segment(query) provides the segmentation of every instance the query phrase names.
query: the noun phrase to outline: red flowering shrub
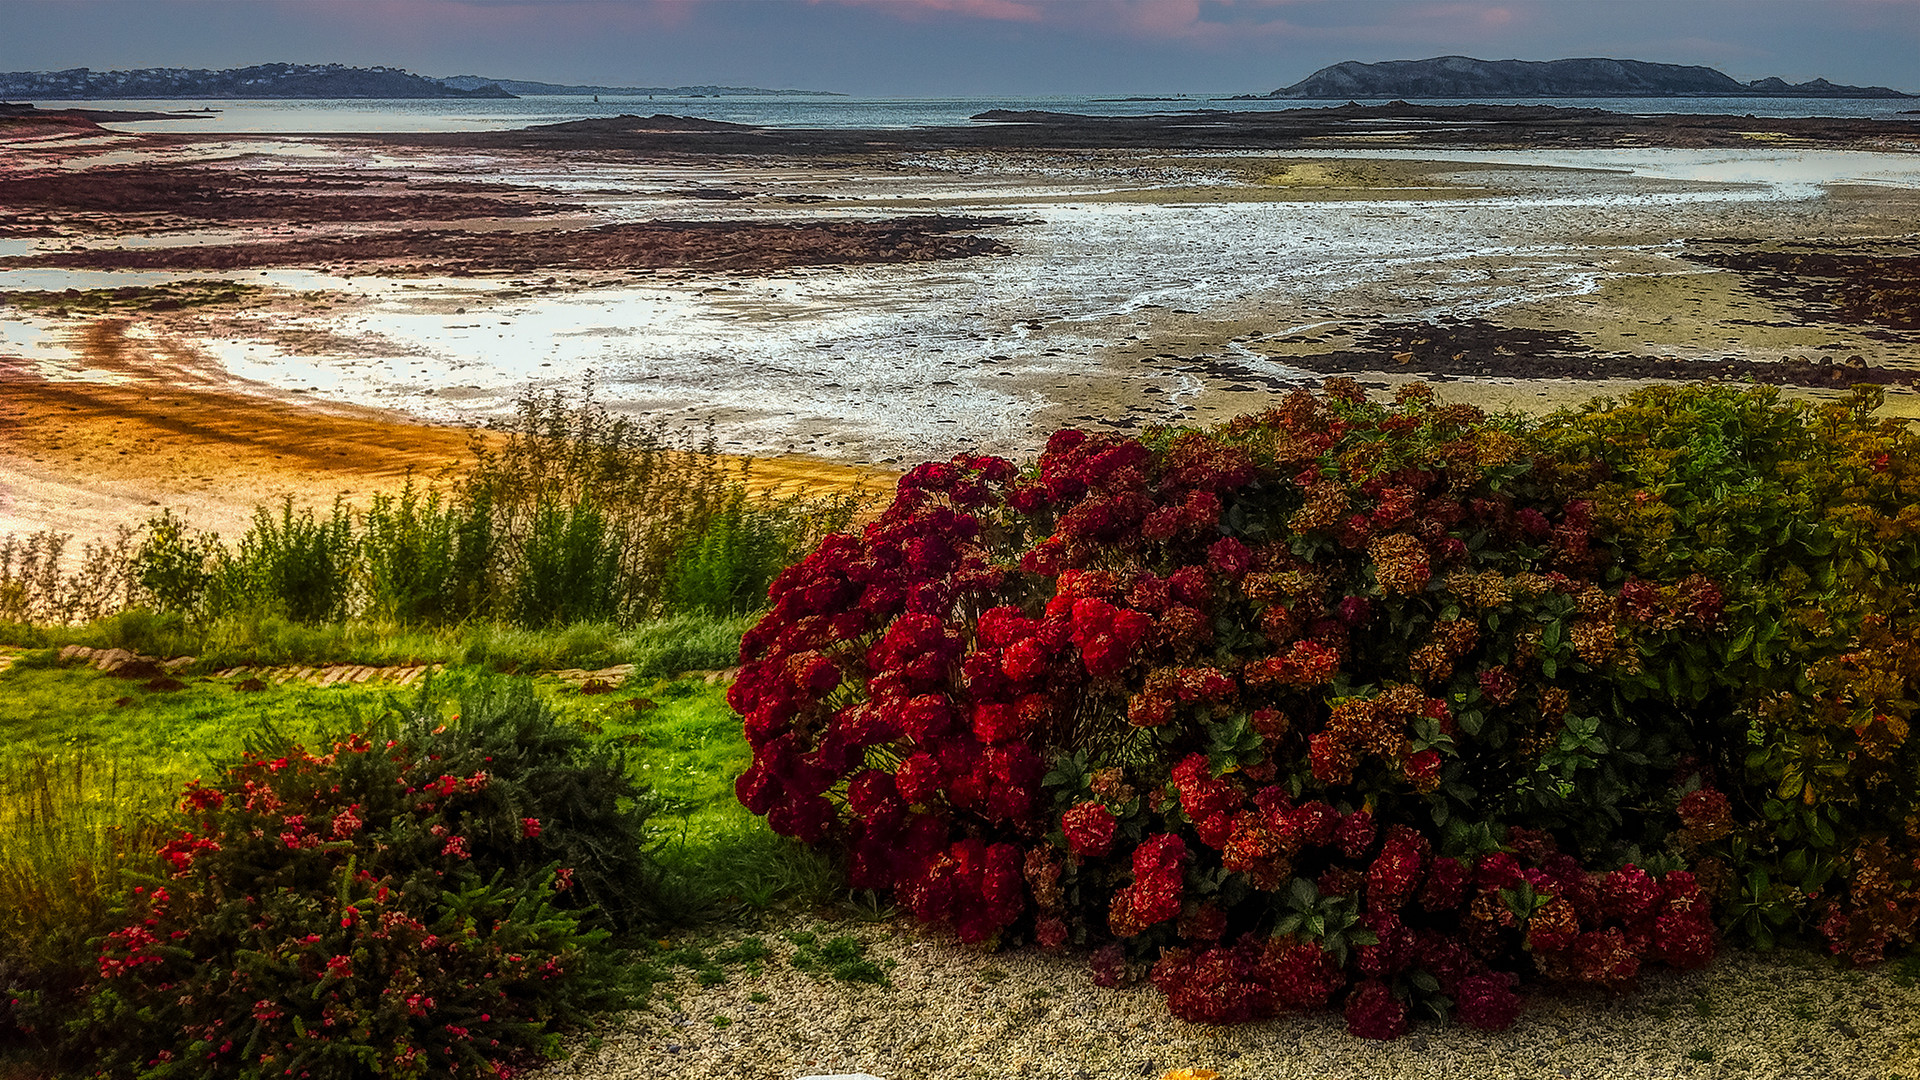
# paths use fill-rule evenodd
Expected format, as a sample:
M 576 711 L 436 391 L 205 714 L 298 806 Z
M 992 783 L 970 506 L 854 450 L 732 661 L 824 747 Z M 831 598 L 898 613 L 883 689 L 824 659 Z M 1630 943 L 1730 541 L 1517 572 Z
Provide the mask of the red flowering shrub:
M 1391 1039 L 1416 1016 L 1452 1016 L 1491 1029 L 1513 1022 L 1522 984 L 1539 978 L 1625 989 L 1646 964 L 1699 965 L 1713 954 L 1708 892 L 1683 867 L 1685 853 L 1727 835 L 1725 806 L 1687 791 L 1715 748 L 1691 744 L 1690 703 L 1649 691 L 1647 643 L 1724 632 L 1734 603 L 1711 577 L 1627 578 L 1590 496 L 1595 475 L 1543 454 L 1526 429 L 1407 389 L 1393 406 L 1370 405 L 1355 385 L 1338 381 L 1210 432 L 1156 432 L 1144 440 L 1063 430 L 1031 469 L 975 455 L 913 470 L 892 506 L 858 536 L 835 536 L 773 583 L 771 613 L 742 639 L 742 673 L 729 694 L 755 752 L 738 794 L 778 832 L 848 849 L 856 886 L 891 890 L 922 919 L 952 925 L 964 939 L 1092 944 L 1097 978 L 1109 984 L 1148 970 L 1178 1016 L 1218 1023 L 1302 1008 L 1341 1007 L 1356 1034 Z
M 121 925 L 99 944 L 86 1024 L 70 1026 L 101 1074 L 192 1077 L 510 1075 L 517 1066 L 551 1056 L 559 1037 L 551 1030 L 613 1000 L 611 972 L 596 954 L 609 931 L 587 928 L 569 905 L 595 902 L 584 890 L 641 881 L 619 864 L 641 859 L 644 802 L 616 759 L 604 758 L 525 693 L 465 701 L 465 722 L 442 726 L 429 708 L 407 721 L 337 741 L 322 755 L 292 745 L 250 754 L 211 786 L 192 785 L 183 797 L 181 831 L 160 850 L 169 875 L 132 890 Z M 581 842 L 606 845 L 602 866 L 558 865 L 548 857 Z M 632 905 L 610 906 L 595 921 L 619 921 Z M 596 830 L 584 838 L 565 835 L 584 825 Z

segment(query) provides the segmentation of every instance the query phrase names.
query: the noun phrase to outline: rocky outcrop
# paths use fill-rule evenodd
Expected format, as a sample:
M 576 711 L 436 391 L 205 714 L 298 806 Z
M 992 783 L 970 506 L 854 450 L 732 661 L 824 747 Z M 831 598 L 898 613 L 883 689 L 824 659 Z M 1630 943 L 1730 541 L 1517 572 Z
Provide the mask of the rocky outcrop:
M 1837 85 L 1824 79 L 1793 85 L 1775 77 L 1743 83 L 1713 68 L 1600 58 L 1581 58 L 1540 62 L 1516 60 L 1485 61 L 1461 55 L 1367 64 L 1351 60 L 1323 68 L 1303 80 L 1265 96 L 1274 99 L 1338 99 L 1540 97 L 1765 97 L 1892 98 L 1912 96 L 1888 88 Z

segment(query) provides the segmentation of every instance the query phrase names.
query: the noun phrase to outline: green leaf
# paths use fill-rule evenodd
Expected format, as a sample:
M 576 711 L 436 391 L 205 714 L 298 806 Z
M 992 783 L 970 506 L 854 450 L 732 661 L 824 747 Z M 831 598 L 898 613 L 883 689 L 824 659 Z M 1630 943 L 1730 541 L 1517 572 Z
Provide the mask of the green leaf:
M 1728 660 L 1732 661 L 1748 651 L 1753 645 L 1755 634 L 1755 627 L 1750 623 L 1728 644 L 1726 655 Z

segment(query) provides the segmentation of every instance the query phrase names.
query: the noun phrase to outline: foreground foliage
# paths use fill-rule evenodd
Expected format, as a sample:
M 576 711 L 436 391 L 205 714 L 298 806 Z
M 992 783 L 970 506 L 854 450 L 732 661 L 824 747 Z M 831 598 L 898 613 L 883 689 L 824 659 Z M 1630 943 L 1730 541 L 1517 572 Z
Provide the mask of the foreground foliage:
M 645 825 L 653 802 L 629 777 L 623 761 L 553 715 L 520 685 L 463 699 L 459 719 L 445 723 L 426 697 L 394 721 L 335 740 L 324 755 L 287 742 L 258 746 L 213 785 L 190 785 L 181 806 L 183 820 L 159 848 L 160 872 L 133 886 L 94 951 L 92 975 L 84 985 L 20 992 L 11 1020 L 28 1033 L 64 1027 L 66 1054 L 114 1076 L 490 1075 L 555 1052 L 555 1029 L 615 1000 L 617 977 L 604 955 L 608 935 L 657 916 Z
M 835 535 L 773 583 L 774 610 L 742 640 L 743 671 L 730 696 L 756 754 L 737 794 L 780 833 L 849 852 L 853 886 L 891 891 L 923 920 L 953 924 L 963 940 L 1093 944 L 1097 979 L 1113 983 L 1149 971 L 1179 1016 L 1217 1023 L 1293 1008 L 1342 1007 L 1354 1033 L 1391 1039 L 1422 1012 L 1498 1029 L 1518 1014 L 1521 984 L 1540 979 L 1625 989 L 1646 964 L 1706 964 L 1720 926 L 1756 945 L 1815 927 L 1835 949 L 1863 962 L 1913 942 L 1920 887 L 1920 741 L 1912 738 L 1920 448 L 1903 426 L 1871 422 L 1872 397 L 1823 406 L 1780 404 L 1771 392 L 1667 387 L 1534 425 L 1438 404 L 1420 387 L 1381 407 L 1337 380 L 1212 432 L 1161 432 L 1141 441 L 1064 430 L 1032 470 L 971 455 L 913 470 L 889 511 L 860 535 Z

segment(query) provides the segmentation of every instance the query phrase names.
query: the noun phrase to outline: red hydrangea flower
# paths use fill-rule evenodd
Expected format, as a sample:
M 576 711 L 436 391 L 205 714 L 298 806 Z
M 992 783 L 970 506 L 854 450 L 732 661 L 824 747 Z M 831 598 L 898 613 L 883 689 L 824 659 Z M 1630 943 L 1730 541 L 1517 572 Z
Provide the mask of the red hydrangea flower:
M 1332 844 L 1342 818 L 1338 811 L 1324 801 L 1314 800 L 1299 805 L 1291 813 L 1283 833 L 1283 842 L 1289 835 L 1296 837 L 1299 846 L 1325 847 Z
M 938 761 L 931 753 L 921 752 L 910 756 L 897 768 L 894 779 L 900 795 L 908 804 L 929 804 L 938 793 L 943 782 L 943 775 Z
M 1351 782 L 1353 771 L 1357 764 L 1357 758 L 1352 749 L 1334 735 L 1327 733 L 1318 733 L 1308 737 L 1310 770 L 1316 780 L 1326 785 L 1343 785 Z
M 1639 971 L 1640 960 L 1619 927 L 1609 927 L 1603 930 L 1581 933 L 1570 948 L 1573 977 L 1617 990 L 1623 990 L 1629 987 Z
M 1646 871 L 1630 863 L 1606 875 L 1601 885 L 1601 897 L 1608 914 L 1624 921 L 1631 921 L 1653 912 L 1664 898 L 1660 884 Z
M 1366 980 L 1357 985 L 1349 995 L 1344 1011 L 1349 1032 L 1357 1037 L 1380 1040 L 1393 1040 L 1406 1033 L 1408 1025 L 1408 1015 L 1405 1003 L 1396 998 L 1385 983 L 1375 980 Z
M 1380 853 L 1368 870 L 1366 881 L 1368 905 L 1384 910 L 1396 910 L 1410 898 L 1419 878 L 1424 859 L 1431 848 L 1426 839 L 1405 825 L 1392 826 Z
M 1416 791 L 1425 794 L 1438 790 L 1441 782 L 1442 758 L 1438 751 L 1430 747 L 1408 755 L 1402 766 L 1403 774 Z
M 1334 839 L 1342 855 L 1349 860 L 1360 860 L 1371 846 L 1376 836 L 1375 824 L 1371 812 L 1360 808 L 1342 817 L 1336 830 Z
M 1035 940 L 1043 949 L 1056 950 L 1066 944 L 1070 936 L 1067 924 L 1060 917 L 1050 916 L 1038 920 L 1035 925 Z
M 1691 911 L 1673 911 L 1660 915 L 1655 923 L 1652 941 L 1651 956 L 1677 968 L 1702 968 L 1711 961 L 1715 952 L 1714 928 L 1702 908 Z
M 1450 910 L 1459 907 L 1466 897 L 1467 887 L 1471 876 L 1463 863 L 1455 858 L 1442 856 L 1433 860 L 1420 895 L 1421 905 L 1426 911 L 1435 912 Z
M 1182 809 L 1190 819 L 1199 822 L 1217 815 L 1238 810 L 1244 805 L 1244 795 L 1230 779 L 1213 776 L 1210 760 L 1203 753 L 1192 753 L 1173 767 L 1171 778 L 1179 794 Z
M 1169 1011 L 1176 1017 L 1190 1022 L 1216 1024 L 1241 1023 L 1272 1016 L 1278 1001 L 1253 948 L 1236 946 L 1211 948 L 1198 951 L 1181 948 L 1168 950 L 1154 968 L 1151 977 L 1155 985 L 1167 995 Z
M 1215 542 L 1208 550 L 1207 563 L 1210 569 L 1224 577 L 1237 578 L 1245 575 L 1252 567 L 1253 553 L 1244 543 L 1232 537 L 1225 537 Z
M 1732 832 L 1733 824 L 1730 803 L 1726 795 L 1712 788 L 1703 787 L 1688 794 L 1680 800 L 1676 812 L 1694 838 L 1700 842 L 1711 841 Z
M 1020 684 L 1031 684 L 1040 680 L 1048 674 L 1051 663 L 1045 643 L 1037 638 L 1029 637 L 1007 646 L 1002 663 L 1002 670 L 1006 677 Z
M 1132 857 L 1133 883 L 1115 893 L 1109 916 L 1110 925 L 1116 935 L 1124 937 L 1133 936 L 1153 924 L 1174 918 L 1180 913 L 1184 880 L 1183 865 L 1186 858 L 1186 846 L 1179 837 L 1171 834 L 1156 834 L 1147 838 L 1135 850 Z
M 1512 703 L 1518 691 L 1518 682 L 1504 666 L 1496 665 L 1478 672 L 1478 682 L 1482 693 L 1490 700 L 1499 705 L 1507 705 Z
M 1525 880 L 1522 868 L 1512 854 L 1505 852 L 1491 852 L 1481 857 L 1476 864 L 1474 875 L 1475 882 L 1481 889 L 1489 892 L 1515 887 Z
M 1068 842 L 1068 848 L 1073 854 L 1084 857 L 1100 857 L 1109 853 L 1118 821 L 1107 807 L 1097 801 L 1087 801 L 1073 807 L 1062 815 L 1062 827 Z
M 1460 979 L 1454 994 L 1456 1014 L 1464 1024 L 1478 1029 L 1493 1031 L 1505 1030 L 1513 1024 L 1522 1008 L 1522 1001 L 1512 990 L 1513 975 L 1503 972 L 1490 972 Z
M 1130 663 L 1134 652 L 1145 639 L 1153 624 L 1146 614 L 1128 609 L 1118 609 L 1103 600 L 1086 598 L 1074 601 L 1072 611 L 1072 641 L 1080 650 L 1088 672 L 1098 678 L 1114 678 Z
M 1269 980 L 1280 1006 L 1295 1009 L 1317 1009 L 1325 1006 L 1346 981 L 1341 965 L 1316 942 L 1277 939 L 1267 944 L 1265 962 Z

